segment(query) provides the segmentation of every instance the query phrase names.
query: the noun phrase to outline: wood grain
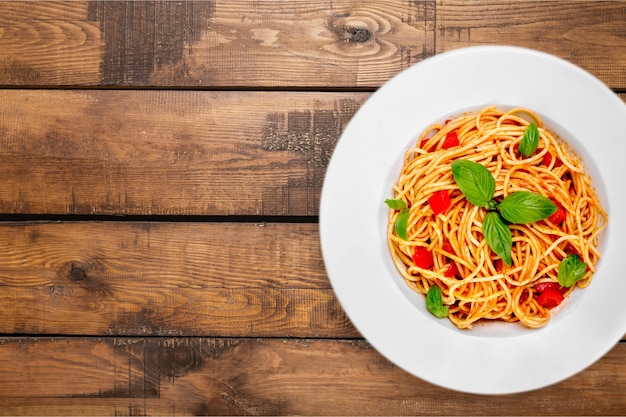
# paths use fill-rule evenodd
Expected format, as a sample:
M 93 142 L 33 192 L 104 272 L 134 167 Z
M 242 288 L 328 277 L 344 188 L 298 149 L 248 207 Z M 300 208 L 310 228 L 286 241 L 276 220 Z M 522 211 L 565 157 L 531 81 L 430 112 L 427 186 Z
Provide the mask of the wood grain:
M 100 29 L 98 23 L 87 19 L 88 3 L 75 1 L 45 2 L 17 1 L 0 2 L 0 85 L 97 85 L 100 81 L 102 57 L 101 50 L 102 42 Z
M 243 415 L 592 415 L 620 415 L 626 412 L 626 365 L 622 358 L 626 355 L 626 344 L 618 344 L 604 357 L 579 374 L 552 386 L 522 394 L 498 396 L 481 396 L 448 391 L 429 384 L 399 369 L 363 341 L 203 338 L 43 338 L 37 339 L 3 338 L 0 345 L 0 373 L 11 376 L 0 383 L 0 414 L 5 415 Z
M 485 0 L 470 2 L 455 0 L 439 0 L 436 7 L 437 25 L 436 52 L 439 53 L 462 47 L 495 44 L 512 45 L 537 49 L 563 58 L 583 68 L 593 74 L 613 88 L 626 88 L 626 1 L 581 1 L 565 2 L 561 1 Z
M 85 335 L 194 335 L 300 337 L 359 337 L 334 296 L 326 275 L 320 251 L 317 224 L 259 223 L 191 223 L 78 222 L 74 223 L 0 224 L 0 275 L 2 282 L 0 289 L 0 333 Z
M 41 5 L 25 2 L 0 6 L 1 24 L 9 28 L 0 39 L 0 59 L 5 71 L 0 71 L 0 85 L 58 85 L 247 86 L 344 86 L 375 87 L 415 62 L 434 53 L 434 1 L 400 3 L 393 1 L 371 2 L 295 1 L 278 6 L 274 1 L 248 2 L 219 1 L 173 2 L 168 1 L 116 2 L 100 1 Z M 99 79 L 94 76 L 94 68 L 100 70 Z M 77 44 L 76 49 L 68 48 L 67 44 Z M 65 53 L 66 64 L 59 58 Z
M 369 95 L 365 93 L 312 93 L 168 91 L 70 90 L 0 90 L 0 177 L 4 178 L 0 192 L 0 213 L 43 214 L 226 215 L 316 215 L 326 166 L 344 127 Z
M 161 58 L 170 61 L 159 66 L 156 61 L 149 72 L 134 66 L 123 71 L 124 75 L 138 76 L 123 82 L 129 84 L 205 86 L 209 85 L 230 86 L 329 86 L 344 85 L 366 87 L 377 86 L 412 63 L 432 54 L 434 36 L 432 23 L 434 7 L 433 2 L 409 4 L 390 1 L 381 2 L 327 1 L 294 2 L 279 6 L 270 0 L 253 3 L 220 1 L 212 3 L 209 10 L 205 10 L 206 20 L 193 28 L 197 33 L 184 49 L 163 50 Z M 129 38 L 137 23 L 130 13 L 123 13 L 111 19 L 106 13 L 97 13 L 107 38 L 105 54 Z M 165 26 L 160 34 L 169 33 L 167 23 L 183 19 L 190 7 L 181 5 L 174 11 L 179 17 L 168 18 L 165 13 L 155 14 L 154 23 L 146 21 L 148 28 Z M 152 52 L 151 44 L 133 44 L 121 52 L 126 59 Z M 150 8 L 162 9 L 159 2 L 141 5 L 134 2 L 131 10 Z M 121 70 L 116 63 L 111 66 L 104 62 L 103 77 Z M 110 8 L 128 10 L 129 6 L 124 4 L 112 5 L 102 1 Z M 179 34 L 186 29 L 185 25 L 175 24 Z M 202 7 L 202 1 L 191 7 Z
M 0 7 L 0 85 L 105 85 L 124 86 L 237 87 L 376 88 L 407 67 L 437 53 L 465 46 L 491 44 L 517 45 L 542 50 L 566 59 L 586 69 L 613 88 L 626 88 L 626 24 L 626 1 L 533 2 L 510 0 L 394 2 L 316 1 L 283 2 L 279 8 L 274 1 L 236 2 L 219 0 L 190 2 L 149 1 L 135 2 L 3 2 Z

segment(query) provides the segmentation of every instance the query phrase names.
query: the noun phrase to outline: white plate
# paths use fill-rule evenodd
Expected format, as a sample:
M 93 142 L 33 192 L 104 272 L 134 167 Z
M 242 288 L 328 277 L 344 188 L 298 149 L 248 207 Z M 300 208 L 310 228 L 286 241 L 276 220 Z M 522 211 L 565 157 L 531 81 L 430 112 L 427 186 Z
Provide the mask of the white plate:
M 544 53 L 515 47 L 488 46 L 461 49 L 432 57 L 402 72 L 379 89 L 360 109 L 346 128 L 332 156 L 323 186 L 320 213 L 321 244 L 326 268 L 337 297 L 357 329 L 379 352 L 409 373 L 440 386 L 469 393 L 498 394 L 528 391 L 558 382 L 579 372 L 601 357 L 616 344 L 626 332 L 626 281 L 623 277 L 623 251 L 626 246 L 626 198 L 623 185 L 626 143 L 623 127 L 626 122 L 626 106 L 610 89 L 588 73 L 568 62 Z M 405 150 L 413 144 L 418 134 L 432 122 L 489 104 L 528 107 L 538 112 L 547 126 L 566 140 L 584 160 L 609 216 L 609 227 L 603 233 L 601 244 L 602 260 L 589 288 L 575 291 L 542 329 L 526 330 L 521 325 L 504 323 L 474 326 L 472 330 L 458 330 L 446 319 L 440 320 L 425 311 L 424 298 L 407 287 L 393 265 L 386 240 L 387 208 L 383 201 L 391 196 Z

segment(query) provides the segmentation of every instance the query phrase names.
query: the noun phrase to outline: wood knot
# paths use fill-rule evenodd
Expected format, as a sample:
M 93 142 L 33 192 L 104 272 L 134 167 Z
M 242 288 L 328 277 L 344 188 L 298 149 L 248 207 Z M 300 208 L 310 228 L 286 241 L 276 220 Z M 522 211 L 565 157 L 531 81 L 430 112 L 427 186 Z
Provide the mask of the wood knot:
M 375 37 L 374 34 L 378 26 L 377 22 L 363 16 L 351 16 L 346 13 L 344 14 L 337 14 L 327 22 L 327 26 L 335 35 L 341 44 L 362 44 L 367 43 Z
M 103 280 L 101 271 L 95 271 L 96 266 L 92 264 L 74 261 L 66 263 L 62 266 L 59 272 L 59 276 L 65 278 L 71 282 L 73 286 L 83 288 L 87 290 L 94 296 L 100 297 L 111 295 L 112 288 L 110 288 L 105 279 Z
M 371 39 L 372 33 L 369 29 L 365 28 L 357 27 L 345 27 L 340 30 L 340 35 L 344 42 L 355 43 L 364 43 Z
M 82 282 L 86 280 L 87 279 L 87 275 L 85 270 L 79 265 L 72 263 L 70 268 L 69 275 L 70 280 L 74 282 Z

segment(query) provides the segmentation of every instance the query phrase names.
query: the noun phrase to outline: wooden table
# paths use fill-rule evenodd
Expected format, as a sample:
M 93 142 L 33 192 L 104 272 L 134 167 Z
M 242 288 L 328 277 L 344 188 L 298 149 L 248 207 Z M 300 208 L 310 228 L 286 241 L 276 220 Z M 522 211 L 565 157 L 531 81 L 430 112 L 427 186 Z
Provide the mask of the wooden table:
M 626 2 L 554 1 L 312 1 L 212 1 L 199 2 L 1 2 L 0 14 L 0 414 L 60 415 L 403 414 L 626 414 L 626 339 L 585 371 L 554 386 L 523 394 L 490 397 L 447 391 L 405 373 L 375 351 L 354 328 L 335 297 L 326 274 L 320 250 L 318 220 L 321 187 L 329 158 L 346 124 L 369 96 L 392 76 L 432 55 L 470 45 L 505 44 L 528 47 L 558 55 L 590 71 L 626 100 Z M 460 372 L 458 378 L 480 378 Z

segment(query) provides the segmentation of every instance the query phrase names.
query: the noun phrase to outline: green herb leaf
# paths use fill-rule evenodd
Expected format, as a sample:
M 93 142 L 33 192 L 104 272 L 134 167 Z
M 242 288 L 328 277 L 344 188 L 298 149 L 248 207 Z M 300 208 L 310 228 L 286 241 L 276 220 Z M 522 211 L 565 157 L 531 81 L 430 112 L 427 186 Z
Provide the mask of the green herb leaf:
M 518 191 L 510 194 L 502 200 L 498 207 L 498 209 L 503 218 L 512 223 L 519 224 L 525 224 L 534 222 L 548 218 L 559 209 L 550 199 L 539 194 L 526 191 Z
M 394 210 L 402 210 L 407 208 L 406 202 L 404 200 L 400 199 L 386 199 L 384 202 L 386 203 L 388 207 Z
M 495 192 L 495 180 L 487 168 L 480 164 L 469 160 L 457 159 L 451 165 L 451 167 L 454 179 L 467 200 L 473 204 L 480 207 L 488 207 L 490 201 L 493 197 Z
M 485 216 L 482 226 L 482 232 L 490 248 L 509 266 L 512 264 L 511 252 L 512 248 L 512 235 L 510 230 L 506 223 L 502 219 L 498 213 L 494 211 L 490 211 Z
M 447 317 L 449 310 L 449 306 L 444 306 L 443 303 L 441 291 L 439 287 L 435 285 L 430 287 L 427 293 L 426 298 L 426 306 L 428 311 L 438 318 L 443 318 Z
M 407 208 L 399 212 L 394 225 L 394 228 L 397 235 L 404 240 L 408 240 L 407 230 L 409 213 L 409 209 Z
M 587 264 L 581 261 L 578 255 L 574 254 L 570 254 L 560 263 L 558 270 L 558 282 L 563 287 L 570 287 L 585 276 L 587 269 Z
M 522 139 L 519 147 L 519 151 L 523 156 L 528 157 L 532 155 L 536 150 L 538 146 L 539 142 L 539 136 L 540 136 L 538 128 L 535 122 L 531 122 L 526 128 Z

